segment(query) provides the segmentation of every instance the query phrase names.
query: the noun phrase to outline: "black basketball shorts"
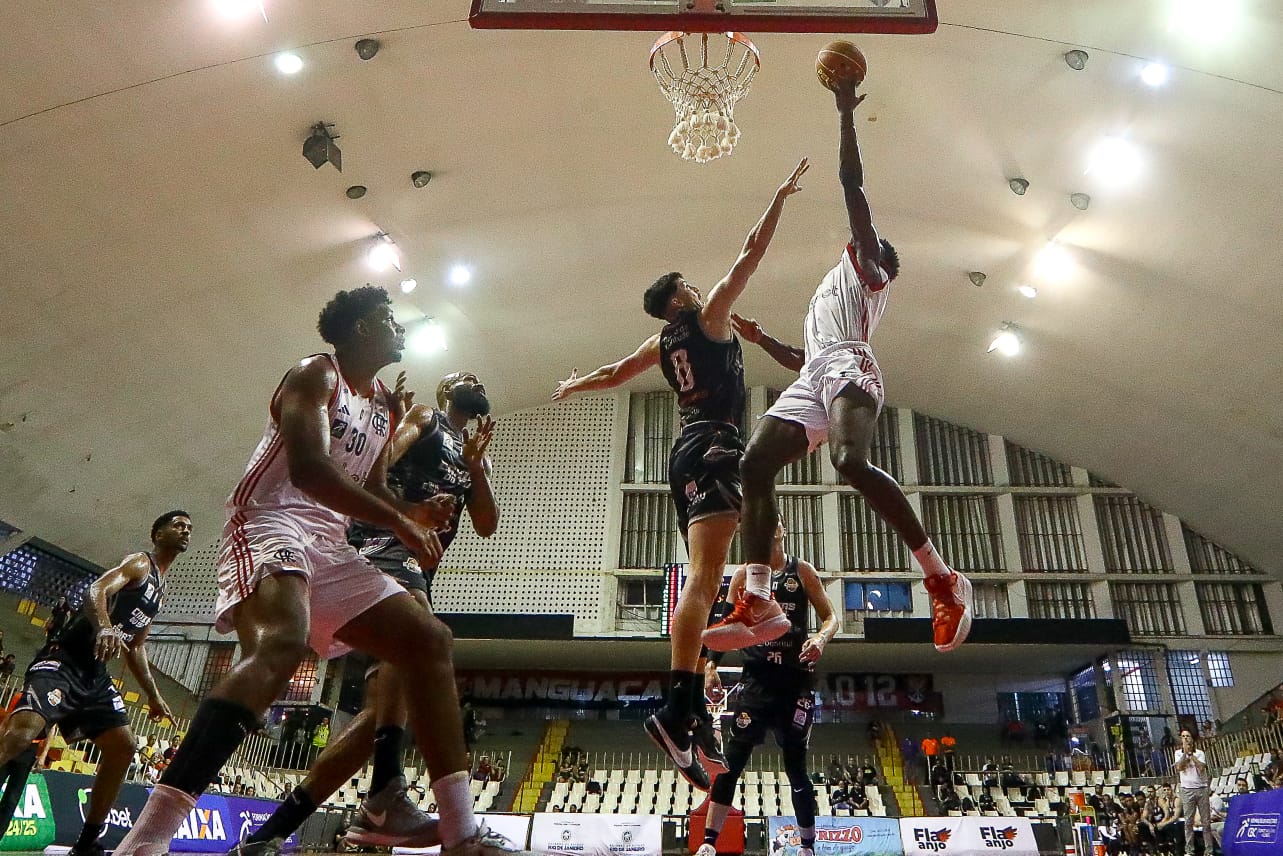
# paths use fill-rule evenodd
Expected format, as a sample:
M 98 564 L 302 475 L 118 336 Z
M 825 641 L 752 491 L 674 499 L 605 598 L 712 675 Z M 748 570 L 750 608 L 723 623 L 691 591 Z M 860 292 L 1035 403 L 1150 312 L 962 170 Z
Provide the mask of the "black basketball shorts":
M 129 724 L 124 702 L 116 689 L 106 668 L 97 661 L 84 665 L 65 659 L 52 657 L 38 660 L 27 669 L 22 700 L 14 711 L 31 710 L 39 714 L 50 724 L 56 724 L 69 742 L 83 738 L 93 739 L 106 731 Z
M 681 431 L 670 454 L 669 470 L 670 490 L 676 507 L 679 529 L 684 539 L 690 523 L 712 516 L 739 516 L 743 501 L 742 487 L 739 469 L 744 450 L 744 443 L 737 427 L 729 423 L 699 422 L 688 426 Z
M 762 745 L 768 732 L 774 732 L 776 742 L 785 750 L 807 750 L 814 718 L 814 693 L 810 688 L 803 686 L 799 688 L 796 682 L 781 682 L 778 687 L 774 681 L 769 683 L 746 676 L 733 703 L 729 731 L 724 731 L 725 739 L 745 742 L 753 746 Z

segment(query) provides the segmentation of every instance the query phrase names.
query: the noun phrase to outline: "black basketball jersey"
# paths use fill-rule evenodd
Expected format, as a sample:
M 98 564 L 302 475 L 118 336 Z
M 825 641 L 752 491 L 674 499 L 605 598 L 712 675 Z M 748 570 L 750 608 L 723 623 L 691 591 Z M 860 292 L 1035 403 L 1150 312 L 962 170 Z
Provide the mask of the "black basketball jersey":
M 150 569 L 146 577 L 135 584 L 126 586 L 107 599 L 108 612 L 112 625 L 118 629 L 126 642 L 131 641 L 149 626 L 162 605 L 164 590 L 158 567 L 152 555 L 147 553 Z M 86 599 L 69 622 L 50 641 L 49 647 L 56 644 L 63 652 L 83 662 L 93 661 L 97 632 L 90 616 L 91 605 L 88 601 L 89 594 L 86 590 Z
M 740 342 L 733 334 L 728 342 L 718 342 L 708 337 L 701 327 L 698 309 L 680 313 L 677 320 L 665 326 L 660 335 L 660 352 L 661 368 L 670 387 L 677 393 L 681 423 L 683 427 L 695 422 L 708 421 L 739 424 L 745 398 L 743 358 Z
M 432 424 L 424 428 L 420 436 L 390 469 L 387 480 L 389 487 L 408 502 L 421 502 L 443 492 L 456 498 L 454 514 L 448 528 L 436 531 L 443 548 L 448 547 L 457 533 L 463 510 L 472 486 L 471 474 L 463 456 L 463 435 L 451 425 L 444 411 L 436 410 Z M 377 537 L 392 537 L 390 532 L 355 520 L 349 530 L 349 541 L 362 545 Z
M 774 640 L 744 649 L 744 675 L 768 682 L 778 681 L 792 688 L 800 681 L 809 681 L 814 671 L 814 663 L 801 663 L 800 656 L 809 632 L 809 599 L 798 573 L 798 559 L 787 555 L 785 565 L 780 571 L 772 573 L 771 583 L 774 597 L 790 620 L 792 626 L 785 634 Z

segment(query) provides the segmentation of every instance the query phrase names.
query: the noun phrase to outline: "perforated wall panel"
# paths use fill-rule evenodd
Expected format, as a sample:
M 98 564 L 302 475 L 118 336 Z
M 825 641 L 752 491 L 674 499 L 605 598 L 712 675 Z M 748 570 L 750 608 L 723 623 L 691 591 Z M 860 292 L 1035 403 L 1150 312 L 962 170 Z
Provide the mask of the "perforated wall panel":
M 618 400 L 612 395 L 570 400 L 500 417 L 489 452 L 493 465 L 492 481 L 500 507 L 500 529 L 489 540 L 477 537 L 466 519 L 444 562 L 446 568 L 508 570 L 561 569 L 601 569 L 608 525 L 605 510 L 611 489 L 611 447 Z
M 165 577 L 165 599 L 160 615 L 160 620 L 179 616 L 212 621 L 217 591 L 216 562 L 219 544 L 215 542 L 195 550 L 191 550 L 173 563 Z
M 434 607 L 441 612 L 503 613 L 512 614 L 574 614 L 576 635 L 593 634 L 601 632 L 601 612 L 605 574 L 597 571 L 542 570 L 525 569 L 485 571 L 443 571 L 436 576 L 433 587 Z

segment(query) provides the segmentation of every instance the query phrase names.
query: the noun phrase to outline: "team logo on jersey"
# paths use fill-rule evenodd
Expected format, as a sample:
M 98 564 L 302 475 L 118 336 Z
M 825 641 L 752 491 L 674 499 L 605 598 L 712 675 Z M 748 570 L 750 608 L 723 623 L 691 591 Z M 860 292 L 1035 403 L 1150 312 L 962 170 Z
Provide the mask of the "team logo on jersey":
M 418 561 L 415 557 L 409 557 L 404 560 L 403 565 L 404 569 L 413 573 L 421 573 L 421 567 Z
M 296 554 L 294 550 L 287 548 L 280 548 L 272 555 L 277 561 L 283 564 L 296 562 Z
M 688 500 L 693 501 L 698 494 L 698 484 L 693 480 L 688 482 L 685 488 L 685 493 Z
M 752 719 L 748 712 L 744 711 L 740 711 L 735 720 L 736 727 L 741 730 L 747 729 L 752 723 Z
M 350 416 L 350 411 L 346 404 L 340 404 L 339 411 L 344 414 Z
M 341 439 L 345 434 L 349 423 L 345 420 L 339 419 L 335 419 L 332 424 L 331 431 L 332 438 L 337 439 Z M 344 408 L 344 412 L 346 412 L 346 408 Z
M 789 576 L 784 583 L 784 588 L 791 593 L 795 593 L 799 587 L 799 583 L 797 579 Z
M 46 699 L 49 705 L 53 707 L 56 707 L 60 705 L 63 699 L 63 694 L 61 690 L 56 688 L 46 693 Z
M 386 436 L 389 422 L 388 417 L 381 412 L 376 412 L 373 417 L 372 422 L 375 433 L 379 436 Z

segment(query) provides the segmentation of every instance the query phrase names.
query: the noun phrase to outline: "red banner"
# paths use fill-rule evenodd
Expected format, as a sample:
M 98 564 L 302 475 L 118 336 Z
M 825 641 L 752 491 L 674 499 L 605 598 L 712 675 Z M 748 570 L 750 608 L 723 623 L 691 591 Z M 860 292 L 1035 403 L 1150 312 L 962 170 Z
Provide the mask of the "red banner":
M 667 676 L 661 672 L 632 672 L 618 673 L 555 671 L 502 672 L 498 671 L 462 671 L 456 676 L 460 697 L 481 705 L 532 705 L 614 707 L 662 703 Z

